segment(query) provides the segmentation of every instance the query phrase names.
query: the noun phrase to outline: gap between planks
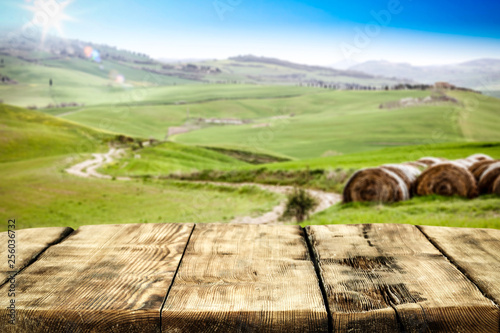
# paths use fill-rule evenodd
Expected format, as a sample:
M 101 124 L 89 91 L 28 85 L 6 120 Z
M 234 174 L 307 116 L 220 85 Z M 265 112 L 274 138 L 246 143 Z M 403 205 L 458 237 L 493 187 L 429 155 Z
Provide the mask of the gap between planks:
M 167 299 L 174 284 L 176 278 L 183 259 L 191 239 L 191 237 L 197 224 L 193 224 L 193 227 L 191 231 L 180 259 L 177 267 L 172 278 L 171 284 L 170 285 L 165 296 L 161 306 L 160 309 L 159 319 L 160 325 L 160 332 L 163 332 L 162 317 L 163 309 Z
M 323 281 L 320 270 L 318 259 L 315 252 L 310 239 L 305 228 L 300 226 L 304 238 L 308 248 L 310 258 L 313 263 L 323 299 L 324 304 L 326 308 L 327 315 L 328 321 L 328 332 L 333 333 L 333 319 L 329 304 L 324 282 Z
M 18 271 L 9 278 L 14 278 L 16 277 L 26 269 L 36 262 L 41 256 L 44 253 L 51 247 L 58 244 L 62 242 L 72 234 L 76 231 L 68 226 L 67 229 L 60 234 L 59 238 L 47 244 L 48 245 L 44 248 L 33 257 L 31 258 L 29 262 Z M 9 279 L 4 282 L 0 284 L 0 288 L 1 288 L 6 284 L 8 284 L 10 279 Z
M 500 305 L 496 303 L 493 297 L 490 297 L 487 292 L 484 291 L 476 282 L 471 275 L 467 273 L 465 269 L 464 269 L 454 260 L 447 254 L 445 250 L 430 238 L 421 227 L 420 225 L 416 225 L 416 227 L 433 246 L 454 266 L 468 279 L 482 294 L 486 298 L 490 300 L 496 307 L 500 309 Z

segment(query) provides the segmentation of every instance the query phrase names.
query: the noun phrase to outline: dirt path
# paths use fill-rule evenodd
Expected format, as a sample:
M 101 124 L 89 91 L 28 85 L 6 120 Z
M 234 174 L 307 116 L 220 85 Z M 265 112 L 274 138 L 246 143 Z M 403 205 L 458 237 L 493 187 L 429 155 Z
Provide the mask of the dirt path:
M 112 176 L 99 173 L 97 169 L 106 164 L 111 163 L 114 159 L 118 159 L 125 150 L 122 149 L 111 148 L 106 154 L 98 153 L 92 154 L 93 158 L 82 162 L 66 169 L 66 172 L 73 175 L 86 178 L 112 179 Z M 286 202 L 284 199 L 280 204 L 276 206 L 270 211 L 260 216 L 255 217 L 247 216 L 242 216 L 234 218 L 230 223 L 259 224 L 276 224 L 281 223 L 280 218 L 285 209 Z M 319 202 L 318 207 L 314 210 L 312 214 L 322 211 L 340 202 L 342 197 L 338 194 L 314 190 L 306 189 L 307 192 L 316 198 Z M 263 190 L 285 195 L 294 188 L 290 186 L 267 185 L 255 183 L 235 183 L 209 182 L 201 181 L 196 183 L 211 184 L 221 186 L 239 187 L 246 186 L 254 186 Z M 132 179 L 129 177 L 116 177 L 116 180 L 123 180 L 127 181 Z
M 65 171 L 70 174 L 81 177 L 86 178 L 91 178 L 112 179 L 112 176 L 99 173 L 97 170 L 99 168 L 106 164 L 111 163 L 115 158 L 119 158 L 124 151 L 123 149 L 110 148 L 108 152 L 104 154 L 100 153 L 96 153 L 92 154 L 93 159 L 87 160 L 66 169 Z M 117 177 L 116 180 L 130 180 L 130 177 Z
M 271 224 L 284 223 L 279 220 L 285 209 L 286 200 L 283 200 L 280 204 L 274 207 L 272 211 L 266 213 L 260 216 L 254 217 L 247 216 L 237 217 L 230 222 L 231 223 L 260 224 Z M 322 211 L 340 202 L 341 200 L 341 195 L 335 193 L 323 192 L 324 191 L 306 189 L 306 191 L 318 200 L 319 204 L 311 215 Z M 293 190 L 293 186 L 287 186 L 267 185 L 255 183 L 237 183 L 209 182 L 198 182 L 201 183 L 208 183 L 216 185 L 225 186 L 241 187 L 242 186 L 254 186 L 264 190 L 284 195 Z

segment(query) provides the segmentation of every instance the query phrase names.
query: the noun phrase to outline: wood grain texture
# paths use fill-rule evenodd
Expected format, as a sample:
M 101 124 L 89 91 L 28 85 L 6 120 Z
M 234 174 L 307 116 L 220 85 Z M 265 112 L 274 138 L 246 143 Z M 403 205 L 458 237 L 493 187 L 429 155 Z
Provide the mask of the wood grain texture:
M 31 263 L 39 254 L 51 245 L 59 241 L 74 230 L 70 228 L 60 227 L 54 227 L 50 228 L 24 229 L 14 230 L 15 239 L 15 267 L 14 271 L 17 272 L 21 270 Z M 8 240 L 13 238 L 9 238 L 8 232 L 2 232 L 0 235 L 0 259 L 0 286 L 4 284 L 11 275 L 13 270 L 9 267 L 8 258 Z
M 297 226 L 257 225 L 229 225 L 212 224 L 196 226 L 184 256 L 173 286 L 162 311 L 162 332 L 326 332 L 328 328 L 328 319 L 319 284 L 308 250 L 303 231 Z
M 28 332 L 32 333 L 51 332 L 160 332 L 160 310 L 164 299 L 193 228 L 193 224 L 138 224 L 136 225 L 106 225 L 81 227 L 61 243 L 51 247 L 34 263 L 18 275 L 16 299 L 17 311 L 17 322 L 15 326 L 7 323 L 5 306 L 0 309 L 0 332 Z M 0 304 L 7 304 L 5 287 L 0 292 Z
M 306 227 L 318 260 L 332 315 L 334 332 L 399 332 L 403 330 L 407 332 L 499 332 L 499 310 L 492 302 L 434 247 L 416 227 L 408 225 L 382 224 L 365 225 L 335 225 Z
M 445 227 L 439 227 L 421 226 L 419 227 L 434 244 L 454 263 L 489 297 L 495 300 L 496 304 L 500 305 L 500 230 L 490 229 L 457 228 Z

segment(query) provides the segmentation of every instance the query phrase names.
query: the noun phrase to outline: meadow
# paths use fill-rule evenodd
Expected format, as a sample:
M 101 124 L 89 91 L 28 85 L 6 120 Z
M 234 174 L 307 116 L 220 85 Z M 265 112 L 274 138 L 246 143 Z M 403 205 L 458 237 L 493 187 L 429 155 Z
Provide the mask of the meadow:
M 125 62 L 107 62 L 105 71 L 93 63 L 72 59 L 46 60 L 37 65 L 12 57 L 4 57 L 7 66 L 1 71 L 19 82 L 14 85 L 0 85 L 1 152 L 0 169 L 2 213 L 18 219 L 22 227 L 63 226 L 77 227 L 84 224 L 170 222 L 227 222 L 238 216 L 257 215 L 272 209 L 284 197 L 252 187 L 238 188 L 188 182 L 194 180 L 293 185 L 340 193 L 349 175 L 359 168 L 414 160 L 428 155 L 454 159 L 481 152 L 500 159 L 500 100 L 471 92 L 446 91 L 457 102 L 440 102 L 393 108 L 379 106 L 407 98 L 422 98 L 443 93 L 431 90 L 345 91 L 293 85 L 209 84 L 144 72 Z M 468 201 L 459 198 L 423 197 L 392 205 L 366 204 L 336 205 L 310 218 L 303 224 L 348 223 L 403 223 L 500 228 L 500 197 L 487 196 Z M 65 168 L 90 157 L 90 153 L 105 152 L 110 144 L 116 144 L 118 135 L 131 136 L 136 142 L 125 147 L 125 156 L 99 170 L 113 176 L 135 176 L 133 181 L 102 180 L 77 178 L 64 172 Z M 248 123 L 241 125 L 218 125 L 199 122 L 206 118 L 237 119 Z M 107 76 L 111 66 L 127 74 L 126 84 L 117 84 Z M 232 60 L 220 67 L 229 66 L 235 75 L 252 75 Z M 188 127 L 191 131 L 166 138 L 168 127 Z M 139 148 L 136 143 L 150 138 L 161 140 L 150 147 Z M 60 108 L 41 108 L 64 102 L 77 102 L 79 106 Z M 274 65 L 251 67 L 251 71 L 270 71 Z M 22 108 L 30 105 L 39 107 L 37 111 Z M 277 65 L 276 75 L 285 70 Z M 53 87 L 48 86 L 49 78 L 54 79 Z
M 90 157 L 90 152 L 105 151 L 108 143 L 114 141 L 115 135 L 103 132 L 37 112 L 8 106 L 1 104 L 0 109 L 2 139 L 0 143 L 2 154 L 0 164 L 0 202 L 2 202 L 0 209 L 4 216 L 16 219 L 20 228 L 55 226 L 69 226 L 75 228 L 81 225 L 117 223 L 180 222 L 226 222 L 238 216 L 255 216 L 269 210 L 278 203 L 279 196 L 254 188 L 234 188 L 208 185 L 200 185 L 170 181 L 162 181 L 140 180 L 127 182 L 80 178 L 67 174 L 63 169 Z M 0 230 L 5 230 L 7 225 L 1 225 Z

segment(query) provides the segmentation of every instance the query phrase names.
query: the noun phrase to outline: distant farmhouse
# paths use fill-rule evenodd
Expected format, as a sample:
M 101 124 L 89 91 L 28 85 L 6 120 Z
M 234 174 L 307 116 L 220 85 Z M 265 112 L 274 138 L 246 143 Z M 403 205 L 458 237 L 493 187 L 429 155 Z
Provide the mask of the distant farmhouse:
M 456 88 L 456 86 L 451 84 L 447 82 L 436 82 L 434 86 L 436 89 L 447 90 L 455 90 Z

